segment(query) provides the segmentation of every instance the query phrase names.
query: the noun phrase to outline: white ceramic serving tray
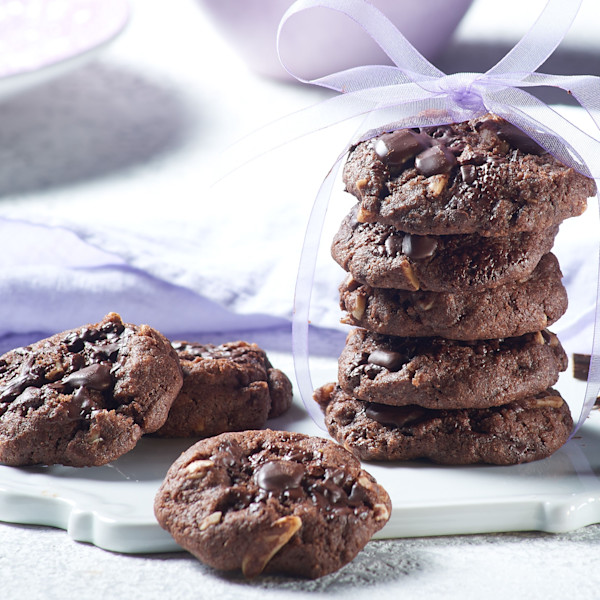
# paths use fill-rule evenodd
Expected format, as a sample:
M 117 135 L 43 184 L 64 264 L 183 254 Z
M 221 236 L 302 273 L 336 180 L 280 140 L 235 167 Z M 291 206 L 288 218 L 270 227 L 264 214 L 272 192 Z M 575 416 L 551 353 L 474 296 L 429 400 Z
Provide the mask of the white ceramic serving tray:
M 384 538 L 533 530 L 564 532 L 600 521 L 600 414 L 595 410 L 571 442 L 547 460 L 510 467 L 483 466 L 445 467 L 425 462 L 378 464 L 371 463 L 364 465 L 389 492 L 394 506 L 390 520 L 377 537 Z M 195 440 L 167 440 L 144 438 L 134 450 L 108 466 L 80 469 L 60 466 L 16 468 L 0 466 L 0 521 L 53 526 L 65 529 L 73 539 L 91 543 L 108 550 L 129 553 L 149 553 L 179 550 L 170 536 L 158 526 L 153 514 L 153 499 L 170 463 Z M 295 404 L 286 416 L 269 422 L 273 429 L 287 429 L 320 435 L 326 435 L 308 416 L 299 398 L 295 398 Z M 310 364 L 316 385 L 335 377 L 336 360 L 321 359 Z M 585 385 L 565 374 L 558 386 L 567 400 L 583 396 Z M 274 363 L 288 373 L 294 373 L 290 355 L 270 353 Z

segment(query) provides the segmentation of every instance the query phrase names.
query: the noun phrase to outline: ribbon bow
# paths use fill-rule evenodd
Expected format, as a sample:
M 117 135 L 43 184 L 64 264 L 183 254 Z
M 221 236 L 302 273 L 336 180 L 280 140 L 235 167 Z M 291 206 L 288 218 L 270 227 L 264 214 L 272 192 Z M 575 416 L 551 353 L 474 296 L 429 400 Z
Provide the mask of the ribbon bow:
M 376 8 L 364 0 L 297 0 L 282 17 L 278 32 L 278 45 L 285 25 L 292 16 L 307 9 L 320 7 L 339 11 L 358 23 L 394 62 L 395 66 L 373 65 L 354 68 L 311 80 L 303 79 L 292 73 L 299 81 L 328 88 L 343 94 L 294 115 L 299 129 L 317 130 L 362 114 L 369 115 L 369 127 L 357 142 L 397 128 L 437 125 L 463 121 L 492 112 L 506 119 L 526 133 L 564 164 L 595 178 L 600 178 L 600 141 L 573 124 L 553 109 L 521 88 L 547 86 L 560 88 L 575 98 L 588 113 L 596 130 L 600 133 L 600 78 L 592 76 L 556 76 L 536 72 L 561 42 L 579 10 L 582 0 L 549 0 L 536 22 L 515 47 L 501 60 L 485 73 L 459 73 L 446 75 L 421 55 L 389 20 Z
M 546 86 L 557 87 L 572 95 L 587 112 L 595 131 L 600 132 L 600 78 L 592 76 L 556 76 L 536 72 L 562 41 L 580 8 L 582 0 L 549 0 L 534 25 L 506 56 L 485 73 L 459 73 L 446 75 L 422 56 L 381 12 L 365 0 L 297 0 L 282 17 L 277 36 L 278 48 L 284 26 L 293 15 L 310 8 L 327 8 L 343 13 L 359 24 L 376 42 L 393 62 L 395 66 L 375 65 L 356 67 L 309 81 L 287 71 L 299 81 L 337 91 L 340 95 L 288 116 L 264 129 L 262 138 L 270 149 L 299 137 L 361 115 L 365 117 L 360 136 L 348 143 L 321 186 L 309 218 L 297 278 L 292 329 L 294 358 L 298 387 L 307 409 L 317 424 L 322 427 L 322 417 L 312 399 L 313 387 L 309 368 L 308 333 L 311 295 L 320 237 L 334 180 L 342 159 L 351 145 L 388 131 L 409 127 L 432 126 L 464 121 L 492 112 L 518 127 L 564 164 L 594 179 L 600 179 L 600 140 L 587 133 L 522 88 Z M 586 392 L 579 419 L 571 436 L 575 433 L 588 416 L 600 391 L 600 347 L 598 314 L 594 328 L 593 350 Z

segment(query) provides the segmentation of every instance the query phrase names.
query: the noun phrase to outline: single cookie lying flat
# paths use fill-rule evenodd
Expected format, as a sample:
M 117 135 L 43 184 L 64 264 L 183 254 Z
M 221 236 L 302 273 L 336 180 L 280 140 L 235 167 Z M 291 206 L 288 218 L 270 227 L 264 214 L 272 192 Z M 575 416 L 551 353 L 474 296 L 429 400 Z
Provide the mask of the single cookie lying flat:
M 346 313 L 342 321 L 346 324 L 364 328 L 377 333 L 408 337 L 438 336 L 450 339 L 471 340 L 513 337 L 542 330 L 551 325 L 565 313 L 568 303 L 566 291 L 561 281 L 562 274 L 556 257 L 550 253 L 543 256 L 530 278 L 477 292 L 437 292 L 396 290 L 373 287 L 359 283 L 350 275 L 340 287 L 340 306 Z
M 207 437 L 228 431 L 262 428 L 267 419 L 282 415 L 292 404 L 292 384 L 284 373 L 273 368 L 264 351 L 256 345 L 240 341 L 217 345 L 177 341 L 173 345 L 181 361 L 184 377 L 183 387 L 173 404 L 166 422 L 156 434 L 167 437 Z
M 594 181 L 563 165 L 514 126 L 497 116 L 489 114 L 466 122 L 414 130 L 410 129 L 398 130 L 361 143 L 352 150 L 345 166 L 343 175 L 346 187 L 360 202 L 359 221 L 384 223 L 413 234 L 436 234 L 440 235 L 474 233 L 486 236 L 505 236 L 515 232 L 537 231 L 555 226 L 567 218 L 581 214 L 585 210 L 587 198 L 597 193 Z
M 358 223 L 354 209 L 344 220 L 334 238 L 331 251 L 334 260 L 345 270 L 351 273 L 356 280 L 374 287 L 401 289 L 412 291 L 422 290 L 433 291 L 471 291 L 495 287 L 529 277 L 539 262 L 542 256 L 551 250 L 558 228 L 513 234 L 506 237 L 483 237 L 475 234 L 467 235 L 421 236 L 406 234 L 390 226 L 377 223 Z
M 357 328 L 349 333 L 345 346 L 339 358 L 338 378 L 340 387 L 349 395 L 365 401 L 400 406 L 414 404 L 433 409 L 482 408 L 504 404 L 541 392 L 556 383 L 560 372 L 567 368 L 567 357 L 556 336 L 546 330 L 514 338 L 485 340 L 465 342 L 440 338 L 403 338 L 379 335 Z
M 124 324 L 118 314 L 110 313 L 99 323 L 60 333 L 29 346 L 13 350 L 0 357 L 0 462 L 7 465 L 61 464 L 75 466 L 96 466 L 110 462 L 134 447 L 142 434 L 155 431 L 164 423 L 171 405 L 182 385 L 182 374 L 177 355 L 166 338 L 148 326 Z
M 330 441 L 297 433 L 261 430 L 224 434 L 198 442 L 179 457 L 169 470 L 155 498 L 155 514 L 161 526 L 172 534 L 176 542 L 207 564 L 219 570 L 241 570 L 247 578 L 263 573 L 282 573 L 316 578 L 336 570 L 353 559 L 369 540 L 388 520 L 392 508 L 388 495 L 346 450 Z
M 567 440 L 573 425 L 569 408 L 557 391 L 550 389 L 531 397 L 500 406 L 486 409 L 430 410 L 415 406 L 397 407 L 369 403 L 350 397 L 334 384 L 328 384 L 316 390 L 315 399 L 325 412 L 325 421 L 330 435 L 361 460 L 404 461 L 425 458 L 440 464 L 457 465 L 481 463 L 509 465 L 533 461 L 548 457 L 562 446 Z

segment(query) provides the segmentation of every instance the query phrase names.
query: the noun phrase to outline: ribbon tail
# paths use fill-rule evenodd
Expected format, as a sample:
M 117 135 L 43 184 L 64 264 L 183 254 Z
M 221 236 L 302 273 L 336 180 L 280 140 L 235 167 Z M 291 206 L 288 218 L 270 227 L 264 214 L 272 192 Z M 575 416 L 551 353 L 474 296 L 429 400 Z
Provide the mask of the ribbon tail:
M 337 161 L 324 180 L 315 199 L 308 222 L 299 264 L 295 290 L 294 307 L 292 322 L 292 348 L 297 385 L 300 395 L 307 410 L 312 419 L 321 429 L 325 430 L 323 423 L 323 415 L 313 398 L 314 388 L 310 372 L 309 332 L 310 320 L 310 306 L 316 265 L 321 236 L 329 201 L 342 161 L 341 156 Z
M 577 75 L 569 76 L 560 76 L 538 73 L 530 74 L 522 81 L 517 85 L 524 86 L 542 86 L 559 88 L 563 90 L 568 94 L 574 97 L 577 101 L 585 110 L 594 123 L 600 133 L 600 77 L 594 76 Z

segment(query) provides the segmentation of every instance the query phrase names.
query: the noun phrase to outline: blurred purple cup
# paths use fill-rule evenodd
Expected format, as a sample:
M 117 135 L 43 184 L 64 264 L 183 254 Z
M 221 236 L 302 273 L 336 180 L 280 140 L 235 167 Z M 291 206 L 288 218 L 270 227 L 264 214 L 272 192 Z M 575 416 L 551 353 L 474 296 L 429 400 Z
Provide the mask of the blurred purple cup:
M 295 15 L 285 27 L 281 48 L 282 55 L 287 65 L 295 74 L 310 79 L 347 68 L 365 64 L 389 64 L 389 60 L 373 40 L 355 23 L 343 14 L 326 9 L 314 9 Z M 198 0 L 215 24 L 252 70 L 262 75 L 279 79 L 291 79 L 279 62 L 276 51 L 276 34 L 279 21 L 293 0 Z M 371 0 L 373 4 L 383 12 L 424 56 L 430 59 L 442 52 L 473 0 Z

